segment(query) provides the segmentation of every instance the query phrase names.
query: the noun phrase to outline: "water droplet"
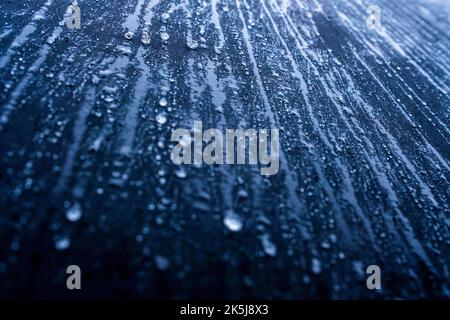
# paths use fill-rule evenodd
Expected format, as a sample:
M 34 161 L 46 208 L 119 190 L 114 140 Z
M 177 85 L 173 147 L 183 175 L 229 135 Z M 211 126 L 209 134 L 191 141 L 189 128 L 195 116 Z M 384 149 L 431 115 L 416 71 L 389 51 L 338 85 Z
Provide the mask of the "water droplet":
M 268 256 L 275 257 L 277 254 L 277 248 L 275 244 L 271 241 L 269 235 L 263 235 L 262 237 L 261 235 L 261 240 L 264 251 Z
M 242 199 L 246 199 L 248 198 L 248 194 L 247 191 L 241 189 L 241 190 L 238 191 L 238 198 L 242 200 Z
M 156 266 L 160 271 L 164 271 L 167 270 L 170 264 L 170 261 L 166 258 L 162 256 L 156 256 L 154 259 Z
M 165 115 L 163 114 L 158 114 L 156 117 L 156 121 L 160 124 L 162 125 L 166 123 L 167 121 L 167 119 Z
M 241 217 L 233 211 L 228 209 L 225 213 L 224 219 L 223 221 L 225 225 L 230 231 L 234 232 L 238 232 L 242 230 L 243 224 Z
M 141 37 L 141 40 L 142 44 L 146 45 L 150 44 L 151 39 L 149 35 L 147 33 L 143 33 Z
M 55 36 L 53 36 L 47 39 L 47 44 L 52 45 L 55 41 Z
M 167 13 L 163 13 L 161 16 L 162 20 L 165 21 L 169 19 L 170 17 L 171 16 Z
M 124 35 L 127 40 L 132 40 L 134 36 L 134 33 L 132 32 L 126 32 L 125 35 Z
M 60 251 L 65 250 L 70 247 L 70 238 L 66 236 L 60 236 L 55 238 L 55 248 Z
M 190 38 L 187 42 L 188 49 L 189 48 L 193 50 L 197 49 L 199 45 L 197 41 L 191 39 Z
M 100 148 L 102 144 L 103 140 L 103 137 L 98 137 L 98 138 L 94 140 L 94 141 L 89 148 L 89 151 L 94 152 L 96 152 L 101 149 Z
M 95 74 L 92 78 L 92 83 L 94 84 L 98 84 L 100 80 L 98 76 L 96 75 Z
M 175 171 L 176 176 L 181 179 L 182 179 L 186 178 L 187 174 L 186 170 L 183 168 L 179 168 L 179 169 Z
M 104 70 L 101 70 L 99 73 L 100 76 L 102 77 L 106 77 L 111 75 L 112 73 L 113 75 L 113 71 L 108 69 Z
M 20 248 L 20 243 L 16 241 L 15 241 L 11 243 L 11 250 L 16 251 L 18 251 Z
M 316 274 L 319 274 L 321 272 L 322 268 L 321 263 L 318 259 L 314 258 L 312 260 L 312 272 Z
M 166 98 L 164 97 L 159 100 L 159 104 L 162 108 L 163 107 L 167 106 L 168 102 Z
M 168 33 L 166 32 L 162 32 L 160 33 L 160 37 L 163 41 L 167 41 L 170 37 Z
M 108 96 L 102 96 L 103 100 L 108 103 L 110 103 L 114 102 L 115 98 L 114 100 L 114 97 Z
M 326 241 L 324 241 L 321 243 L 321 247 L 325 249 L 330 249 L 331 247 L 330 243 Z
M 79 203 L 74 203 L 66 212 L 66 219 L 72 222 L 78 221 L 81 217 L 82 215 L 82 211 L 81 207 Z

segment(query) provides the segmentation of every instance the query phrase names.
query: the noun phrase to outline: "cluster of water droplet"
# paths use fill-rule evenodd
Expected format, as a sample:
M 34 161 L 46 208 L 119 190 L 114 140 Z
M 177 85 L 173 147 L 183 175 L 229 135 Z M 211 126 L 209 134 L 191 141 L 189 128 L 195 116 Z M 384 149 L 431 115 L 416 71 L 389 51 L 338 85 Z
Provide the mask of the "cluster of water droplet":
M 203 24 L 200 29 L 200 35 L 202 36 L 199 41 L 192 39 L 190 35 L 187 38 L 186 45 L 189 49 L 194 50 L 200 47 L 206 48 L 206 40 L 203 36 L 205 32 L 205 27 Z M 148 28 L 144 28 L 144 31 L 142 32 L 140 40 L 143 45 L 149 45 L 151 42 L 151 37 L 148 32 Z M 166 42 L 170 39 L 170 35 L 167 30 L 166 26 L 164 24 L 159 31 L 159 36 L 162 41 Z M 129 41 L 134 40 L 135 36 L 134 32 L 130 31 L 126 31 L 124 35 L 125 39 Z M 163 13 L 161 16 L 162 22 L 165 24 L 171 16 L 167 13 Z

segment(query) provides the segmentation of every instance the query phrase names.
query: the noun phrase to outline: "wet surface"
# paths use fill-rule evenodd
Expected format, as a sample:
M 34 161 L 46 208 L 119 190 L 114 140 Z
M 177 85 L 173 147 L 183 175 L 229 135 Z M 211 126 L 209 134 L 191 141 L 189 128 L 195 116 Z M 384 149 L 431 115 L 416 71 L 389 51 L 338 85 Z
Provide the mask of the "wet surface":
M 1 1 L 0 5 L 0 297 L 263 298 L 292 299 L 309 298 L 420 298 L 449 297 L 450 238 L 449 109 L 449 2 L 444 0 L 381 0 L 365 1 L 297 0 L 175 1 L 141 0 L 77 1 L 81 11 L 81 29 L 68 30 L 64 15 L 71 1 Z M 176 166 L 170 160 L 172 129 L 191 128 L 198 119 L 208 128 L 280 128 L 280 173 L 269 177 L 260 176 L 257 165 Z M 66 290 L 66 267 L 76 263 L 83 271 L 81 292 Z M 382 291 L 366 289 L 366 267 L 375 264 L 382 268 Z M 366 23 L 370 4 L 380 6 L 381 28 L 371 29 Z

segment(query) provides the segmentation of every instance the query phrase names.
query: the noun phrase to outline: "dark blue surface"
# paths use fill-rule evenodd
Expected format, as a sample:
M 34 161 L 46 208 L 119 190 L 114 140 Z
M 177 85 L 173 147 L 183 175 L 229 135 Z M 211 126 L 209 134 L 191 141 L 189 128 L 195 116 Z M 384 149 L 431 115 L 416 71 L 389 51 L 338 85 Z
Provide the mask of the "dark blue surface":
M 345 299 L 448 298 L 450 257 L 449 93 L 449 0 L 353 0 L 349 1 L 311 0 L 164 1 L 146 0 L 77 1 L 81 11 L 81 30 L 68 30 L 63 15 L 70 1 L 0 1 L 0 297 L 67 298 L 73 297 L 192 298 L 265 298 L 288 299 L 319 298 Z M 281 172 L 265 179 L 255 166 L 175 166 L 170 160 L 172 128 L 191 128 L 196 119 L 209 128 L 280 128 Z M 82 291 L 74 292 L 66 290 L 66 266 L 75 264 L 82 268 Z M 375 264 L 382 269 L 382 291 L 366 289 L 366 267 Z M 370 4 L 380 6 L 381 29 L 370 29 L 366 23 Z M 223 221 L 231 209 L 243 224 L 242 230 L 233 233 Z M 140 42 L 144 32 L 150 36 L 150 44 Z M 127 31 L 135 33 L 131 41 L 123 37 Z M 167 122 L 158 124 L 157 116 L 165 115 Z M 189 48 L 190 38 L 198 43 L 198 48 Z M 163 31 L 171 36 L 165 41 L 160 38 Z M 166 97 L 167 107 L 159 100 Z

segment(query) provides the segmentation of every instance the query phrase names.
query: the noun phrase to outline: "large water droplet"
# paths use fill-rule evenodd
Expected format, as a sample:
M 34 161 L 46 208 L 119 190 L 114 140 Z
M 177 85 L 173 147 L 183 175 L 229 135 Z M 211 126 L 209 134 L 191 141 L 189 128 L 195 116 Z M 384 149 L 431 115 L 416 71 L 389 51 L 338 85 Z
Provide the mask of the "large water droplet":
M 164 22 L 170 18 L 170 15 L 167 13 L 163 13 L 161 16 L 161 17 Z
M 158 114 L 156 117 L 156 121 L 160 124 L 162 125 L 166 123 L 167 121 L 167 119 L 165 115 L 163 114 Z
M 92 83 L 94 84 L 98 84 L 100 82 L 100 78 L 96 75 L 95 74 L 92 78 Z
M 108 103 L 110 103 L 114 102 L 115 98 L 114 100 L 114 97 L 106 95 L 107 96 L 102 96 L 103 100 Z
M 183 168 L 179 168 L 179 169 L 175 171 L 176 176 L 181 179 L 182 179 L 186 178 L 187 174 L 186 170 Z
M 190 39 L 187 42 L 187 44 L 188 48 L 193 49 L 191 50 L 197 49 L 199 45 L 197 41 Z
M 312 272 L 316 274 L 319 274 L 321 272 L 322 268 L 321 263 L 318 259 L 314 258 L 312 260 Z
M 60 236 L 55 238 L 55 248 L 60 251 L 65 250 L 70 247 L 70 242 L 71 244 L 70 238 L 66 236 Z
M 109 94 L 114 94 L 118 92 L 118 87 L 114 86 L 105 86 L 103 89 L 103 91 Z
M 321 244 L 321 247 L 325 249 L 329 249 L 331 248 L 331 244 L 327 241 L 323 241 Z
M 125 35 L 124 35 L 127 40 L 132 40 L 134 36 L 134 33 L 132 32 L 126 32 Z
M 146 45 L 150 44 L 151 40 L 150 36 L 146 33 L 143 33 L 141 37 L 141 40 L 142 44 Z
M 74 203 L 66 212 L 66 217 L 69 221 L 73 222 L 77 221 L 81 218 L 82 214 L 82 210 L 80 204 L 78 203 Z
M 275 244 L 271 241 L 269 235 L 266 234 L 266 235 L 261 236 L 261 240 L 264 251 L 268 256 L 275 257 L 277 254 L 277 248 Z
M 99 71 L 99 75 L 102 77 L 106 77 L 112 75 L 113 73 L 113 71 L 108 69 L 104 70 Z
M 163 271 L 167 270 L 170 264 L 170 261 L 166 258 L 162 256 L 156 256 L 154 259 L 156 267 L 161 271 Z
M 168 103 L 167 99 L 164 97 L 159 100 L 159 105 L 162 107 L 166 107 Z
M 163 41 L 167 41 L 170 37 L 168 33 L 166 32 L 162 32 L 161 31 L 160 36 Z
M 238 232 L 242 230 L 243 224 L 241 217 L 233 211 L 228 209 L 225 213 L 224 219 L 223 221 L 225 225 L 230 231 L 234 232 Z

